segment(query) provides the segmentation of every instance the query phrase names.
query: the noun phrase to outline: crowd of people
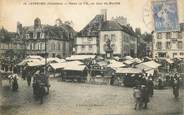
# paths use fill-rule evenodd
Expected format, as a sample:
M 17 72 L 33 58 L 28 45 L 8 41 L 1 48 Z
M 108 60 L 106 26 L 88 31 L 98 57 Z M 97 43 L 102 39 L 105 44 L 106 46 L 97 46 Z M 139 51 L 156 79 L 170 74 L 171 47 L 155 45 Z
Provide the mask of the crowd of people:
M 154 93 L 154 83 L 151 77 L 141 77 L 142 79 L 142 81 L 137 82 L 136 86 L 133 89 L 133 96 L 135 100 L 135 104 L 134 107 L 135 111 L 137 109 L 141 110 L 142 109 L 147 109 L 147 106 L 150 101 L 150 97 L 152 97 Z M 181 78 L 181 76 L 180 78 L 177 74 L 173 77 L 171 77 L 171 82 L 173 90 L 173 94 L 175 98 L 178 98 L 179 94 L 179 90 L 181 83 L 180 85 L 181 81 L 180 82 Z M 159 81 L 158 86 L 162 82 L 159 77 L 158 79 L 158 83 Z
M 134 86 L 133 96 L 135 100 L 135 105 L 134 109 L 146 109 L 147 107 L 147 105 L 150 100 L 149 98 L 153 96 L 154 92 L 154 85 L 153 81 L 151 77 L 148 77 L 146 80 L 146 77 L 141 77 L 141 80 L 139 81 L 137 81 L 135 88 Z

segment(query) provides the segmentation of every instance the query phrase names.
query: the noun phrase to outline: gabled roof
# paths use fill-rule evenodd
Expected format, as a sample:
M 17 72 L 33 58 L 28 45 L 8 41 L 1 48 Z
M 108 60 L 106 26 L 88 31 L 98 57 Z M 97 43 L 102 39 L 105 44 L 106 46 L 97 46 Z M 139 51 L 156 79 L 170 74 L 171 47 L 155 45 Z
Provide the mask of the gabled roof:
M 78 36 L 82 37 L 83 36 L 98 36 L 98 32 L 101 28 L 101 25 L 104 20 L 104 16 L 102 15 L 96 15 L 94 19 L 91 20 L 93 21 L 89 21 L 91 22 L 78 33 Z
M 114 21 L 106 21 L 102 23 L 101 31 L 121 31 L 122 29 L 122 27 L 120 26 L 121 25 Z
M 66 24 L 62 24 L 59 26 L 43 25 L 41 25 L 41 28 L 36 28 L 41 30 L 39 31 L 42 31 L 48 34 L 49 36 L 49 38 L 56 38 L 65 39 L 69 39 L 70 35 L 68 35 L 72 33 L 72 36 L 75 36 L 76 35 L 76 31 L 70 26 Z M 32 32 L 36 31 L 35 30 L 34 26 L 24 26 L 23 28 L 23 32 L 24 34 Z

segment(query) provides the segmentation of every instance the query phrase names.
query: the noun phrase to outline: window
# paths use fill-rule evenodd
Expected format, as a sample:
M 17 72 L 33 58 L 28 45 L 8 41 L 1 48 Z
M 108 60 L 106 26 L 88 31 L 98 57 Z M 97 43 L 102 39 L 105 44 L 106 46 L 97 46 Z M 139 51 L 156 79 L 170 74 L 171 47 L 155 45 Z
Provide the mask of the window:
M 42 44 L 44 43 L 40 43 L 40 50 L 42 50 Z
M 37 38 L 41 38 L 41 33 L 39 32 L 37 32 Z
M 162 38 L 162 34 L 161 33 L 157 33 L 157 39 L 161 39 Z
M 180 55 L 183 56 L 184 56 L 184 52 L 180 52 Z
M 166 53 L 160 52 L 158 54 L 159 57 L 166 57 Z
M 30 38 L 33 38 L 33 33 L 31 33 L 33 32 L 29 33 Z
M 81 48 L 81 50 L 85 50 L 85 45 L 82 45 Z
M 93 49 L 92 45 L 89 45 L 89 50 L 92 50 Z
M 178 41 L 178 49 L 182 49 L 183 48 L 182 45 L 183 45 L 182 41 Z
M 166 42 L 166 49 L 171 49 L 171 42 Z
M 162 42 L 157 42 L 157 44 L 156 45 L 158 46 L 156 46 L 158 50 L 159 49 L 162 49 Z
M 172 32 L 171 37 L 171 38 L 175 38 L 175 40 L 178 36 L 178 33 L 176 32 Z
M 171 34 L 172 33 L 168 32 L 166 34 L 166 39 L 170 39 L 171 38 Z
M 173 53 L 173 57 L 177 56 L 177 53 Z
M 52 43 L 51 46 L 51 50 L 55 50 L 55 43 Z
M 182 39 L 182 33 L 180 31 L 178 34 L 178 38 L 181 39 Z
M 114 42 L 116 41 L 115 34 L 111 34 L 111 41 Z
M 88 42 L 92 41 L 92 38 L 90 36 L 88 39 Z
M 59 42 L 58 43 L 58 50 L 62 49 L 61 48 L 61 46 Z
M 26 34 L 26 37 L 27 39 L 30 38 L 29 34 Z
M 37 35 L 35 34 L 33 34 L 33 38 L 36 39 L 37 37 Z
M 33 50 L 35 50 L 35 43 L 31 44 L 33 45 Z
M 40 43 L 38 43 L 37 46 L 38 46 L 38 50 L 40 50 Z
M 32 50 L 32 44 L 30 44 L 30 50 Z
M 108 38 L 108 35 L 106 33 L 104 36 L 104 42 L 106 42 Z

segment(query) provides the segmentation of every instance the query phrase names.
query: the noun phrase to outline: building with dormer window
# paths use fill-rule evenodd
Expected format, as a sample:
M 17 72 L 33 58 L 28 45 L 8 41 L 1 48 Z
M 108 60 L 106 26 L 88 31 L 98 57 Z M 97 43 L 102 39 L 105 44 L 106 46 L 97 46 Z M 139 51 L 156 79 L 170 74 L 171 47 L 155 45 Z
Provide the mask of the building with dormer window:
M 26 55 L 36 55 L 45 56 L 46 54 L 50 57 L 59 57 L 64 58 L 69 56 L 72 54 L 74 42 L 74 38 L 76 35 L 76 33 L 74 29 L 68 24 L 62 23 L 63 22 L 59 19 L 56 20 L 56 24 L 52 26 L 50 25 L 45 25 L 41 24 L 41 20 L 38 18 L 37 17 L 34 21 L 34 22 L 33 26 L 22 26 L 22 24 L 18 23 L 17 27 L 17 31 L 19 38 L 23 40 L 25 44 L 24 44 L 26 48 Z M 45 52 L 46 49 L 46 53 Z

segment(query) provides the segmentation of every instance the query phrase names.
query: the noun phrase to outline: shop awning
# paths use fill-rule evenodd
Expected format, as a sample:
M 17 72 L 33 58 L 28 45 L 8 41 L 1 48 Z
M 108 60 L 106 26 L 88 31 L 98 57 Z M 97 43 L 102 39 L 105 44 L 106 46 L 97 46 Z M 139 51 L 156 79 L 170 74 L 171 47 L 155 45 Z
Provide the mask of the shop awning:
M 126 60 L 130 60 L 135 59 L 133 57 L 129 56 L 125 56 L 124 59 Z
M 93 59 L 97 56 L 95 55 L 72 55 L 71 57 L 67 57 L 66 60 L 82 60 L 89 59 Z
M 135 63 L 134 62 L 134 60 L 126 60 L 122 63 L 124 63 L 128 65 Z
M 119 68 L 115 69 L 116 73 L 128 73 L 135 74 L 142 73 L 142 70 L 137 68 Z
M 157 63 L 154 61 L 147 61 L 149 62 L 144 62 L 137 65 L 136 66 L 137 68 L 146 70 L 150 69 L 154 68 L 152 69 L 156 69 L 160 66 L 162 65 L 158 63 Z
M 125 67 L 126 65 L 121 62 L 119 62 L 115 60 L 110 60 L 110 62 L 109 60 L 110 64 L 106 66 L 109 67 L 114 68 Z
M 45 59 L 43 57 L 36 55 L 30 55 L 25 58 L 27 59 L 41 59 L 39 60 Z
M 75 71 L 85 71 L 83 70 L 87 67 L 84 65 L 77 65 L 73 66 L 72 65 L 64 67 L 63 71 L 64 70 L 68 70 Z
M 60 59 L 56 57 L 57 58 L 47 58 L 47 62 L 50 63 L 54 62 L 58 63 L 62 63 L 66 61 L 64 59 Z
M 85 65 L 81 62 L 79 61 L 68 61 L 70 62 L 56 63 L 51 63 L 49 64 L 52 68 L 56 70 L 57 69 L 62 69 L 72 66 L 76 66 L 74 67 L 79 66 Z

